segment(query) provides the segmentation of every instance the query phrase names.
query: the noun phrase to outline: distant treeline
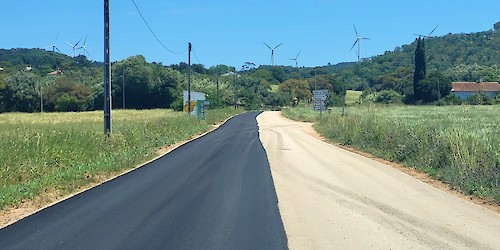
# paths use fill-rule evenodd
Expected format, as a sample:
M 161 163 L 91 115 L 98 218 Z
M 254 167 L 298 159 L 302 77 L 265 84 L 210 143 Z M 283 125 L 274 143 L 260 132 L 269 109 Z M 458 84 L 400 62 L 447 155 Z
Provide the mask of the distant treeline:
M 417 41 L 377 56 L 363 59 L 361 63 L 343 63 L 313 68 L 309 67 L 274 66 L 265 65 L 257 66 L 249 61 L 236 68 L 225 65 L 219 65 L 208 68 L 201 64 L 192 64 L 192 90 L 206 92 L 212 107 L 231 106 L 234 101 L 234 72 L 237 72 L 236 85 L 237 103 L 249 109 L 272 106 L 296 105 L 302 101 L 311 101 L 311 91 L 315 88 L 326 88 L 330 90 L 328 105 L 340 105 L 345 89 L 361 90 L 365 92 L 364 97 L 374 92 L 391 91 L 388 96 L 399 95 L 398 99 L 413 94 L 413 78 L 415 70 L 415 53 Z M 103 103 L 103 63 L 89 61 L 83 54 L 74 58 L 55 52 L 38 49 L 0 49 L 0 112 L 39 112 L 43 107 L 44 111 L 78 111 L 102 109 Z M 442 94 L 449 92 L 449 81 L 500 81 L 500 72 L 498 68 L 500 61 L 500 37 L 497 24 L 495 30 L 466 34 L 453 34 L 425 39 L 427 82 L 441 81 Z M 146 109 L 157 108 L 173 108 L 178 110 L 182 108 L 182 90 L 187 88 L 187 79 L 188 65 L 184 62 L 167 66 L 157 63 L 148 63 L 143 56 L 133 56 L 112 64 L 112 99 L 114 108 Z M 433 102 L 436 98 L 432 97 L 423 102 Z M 50 71 L 56 75 L 49 75 Z

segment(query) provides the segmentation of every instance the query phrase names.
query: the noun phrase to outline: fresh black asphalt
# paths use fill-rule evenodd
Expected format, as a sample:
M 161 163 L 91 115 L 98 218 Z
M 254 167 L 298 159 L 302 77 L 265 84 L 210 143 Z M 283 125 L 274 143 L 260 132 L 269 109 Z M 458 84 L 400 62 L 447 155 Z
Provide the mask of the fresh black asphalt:
M 167 155 L 139 169 L 41 211 L 18 222 L 0 230 L 0 249 L 264 249 L 287 249 L 287 241 L 277 204 L 277 198 L 266 154 L 259 139 L 256 118 L 259 112 L 251 112 L 234 117 L 218 129 L 173 151 Z

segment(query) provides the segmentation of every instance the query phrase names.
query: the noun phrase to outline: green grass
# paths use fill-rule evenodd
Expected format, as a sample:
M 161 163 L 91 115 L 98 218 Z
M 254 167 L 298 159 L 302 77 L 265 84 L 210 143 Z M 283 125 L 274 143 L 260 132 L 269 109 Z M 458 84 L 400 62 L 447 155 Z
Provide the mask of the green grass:
M 283 111 L 285 115 L 294 119 L 316 122 L 315 127 L 318 132 L 328 138 L 344 145 L 349 145 L 377 156 L 393 161 L 402 163 L 428 173 L 435 178 L 449 184 L 453 187 L 461 190 L 465 193 L 492 199 L 500 204 L 500 115 L 500 105 L 495 106 L 393 106 L 349 107 L 346 111 L 346 115 L 342 117 L 340 108 L 333 108 L 332 113 L 325 116 L 320 120 L 318 114 L 310 109 L 287 109 Z
M 103 135 L 103 112 L 23 114 L 17 113 L 0 114 L 0 208 L 18 204 L 23 200 L 33 199 L 47 190 L 55 190 L 62 194 L 69 194 L 88 184 L 96 181 L 99 176 L 108 176 L 134 167 L 142 162 L 156 157 L 158 148 L 176 143 L 188 139 L 193 135 L 209 130 L 211 125 L 242 111 L 229 108 L 217 110 L 207 110 L 207 121 L 201 121 L 184 113 L 174 112 L 170 110 L 147 110 L 143 111 L 129 110 L 121 110 L 113 111 L 112 122 L 113 133 L 109 139 Z
M 350 105 L 349 106 L 357 104 L 359 101 L 360 96 L 362 95 L 362 91 L 358 91 L 348 90 L 346 92 L 346 105 Z

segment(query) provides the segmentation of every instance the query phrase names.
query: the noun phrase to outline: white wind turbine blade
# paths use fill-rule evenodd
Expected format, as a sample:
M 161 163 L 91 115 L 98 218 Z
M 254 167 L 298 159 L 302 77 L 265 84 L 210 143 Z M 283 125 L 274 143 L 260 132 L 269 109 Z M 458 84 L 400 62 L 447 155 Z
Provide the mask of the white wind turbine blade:
M 86 46 L 83 47 L 84 51 L 84 55 L 85 53 L 89 56 L 91 56 L 86 47 Z

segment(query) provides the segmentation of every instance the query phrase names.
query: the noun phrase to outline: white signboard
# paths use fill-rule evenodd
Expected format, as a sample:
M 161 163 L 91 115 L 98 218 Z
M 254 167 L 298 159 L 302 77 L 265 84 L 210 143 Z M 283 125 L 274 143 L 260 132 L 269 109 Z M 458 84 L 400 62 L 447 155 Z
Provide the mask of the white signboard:
M 328 94 L 328 90 L 327 89 L 323 89 L 321 90 L 315 90 L 311 91 L 313 92 L 313 95 L 326 95 Z
M 314 110 L 317 111 L 322 111 L 326 110 L 326 107 L 325 102 L 328 98 L 328 90 L 326 89 L 322 89 L 320 90 L 313 90 Z
M 324 101 L 328 99 L 328 96 L 326 95 L 314 95 L 313 98 L 315 100 L 322 100 Z

